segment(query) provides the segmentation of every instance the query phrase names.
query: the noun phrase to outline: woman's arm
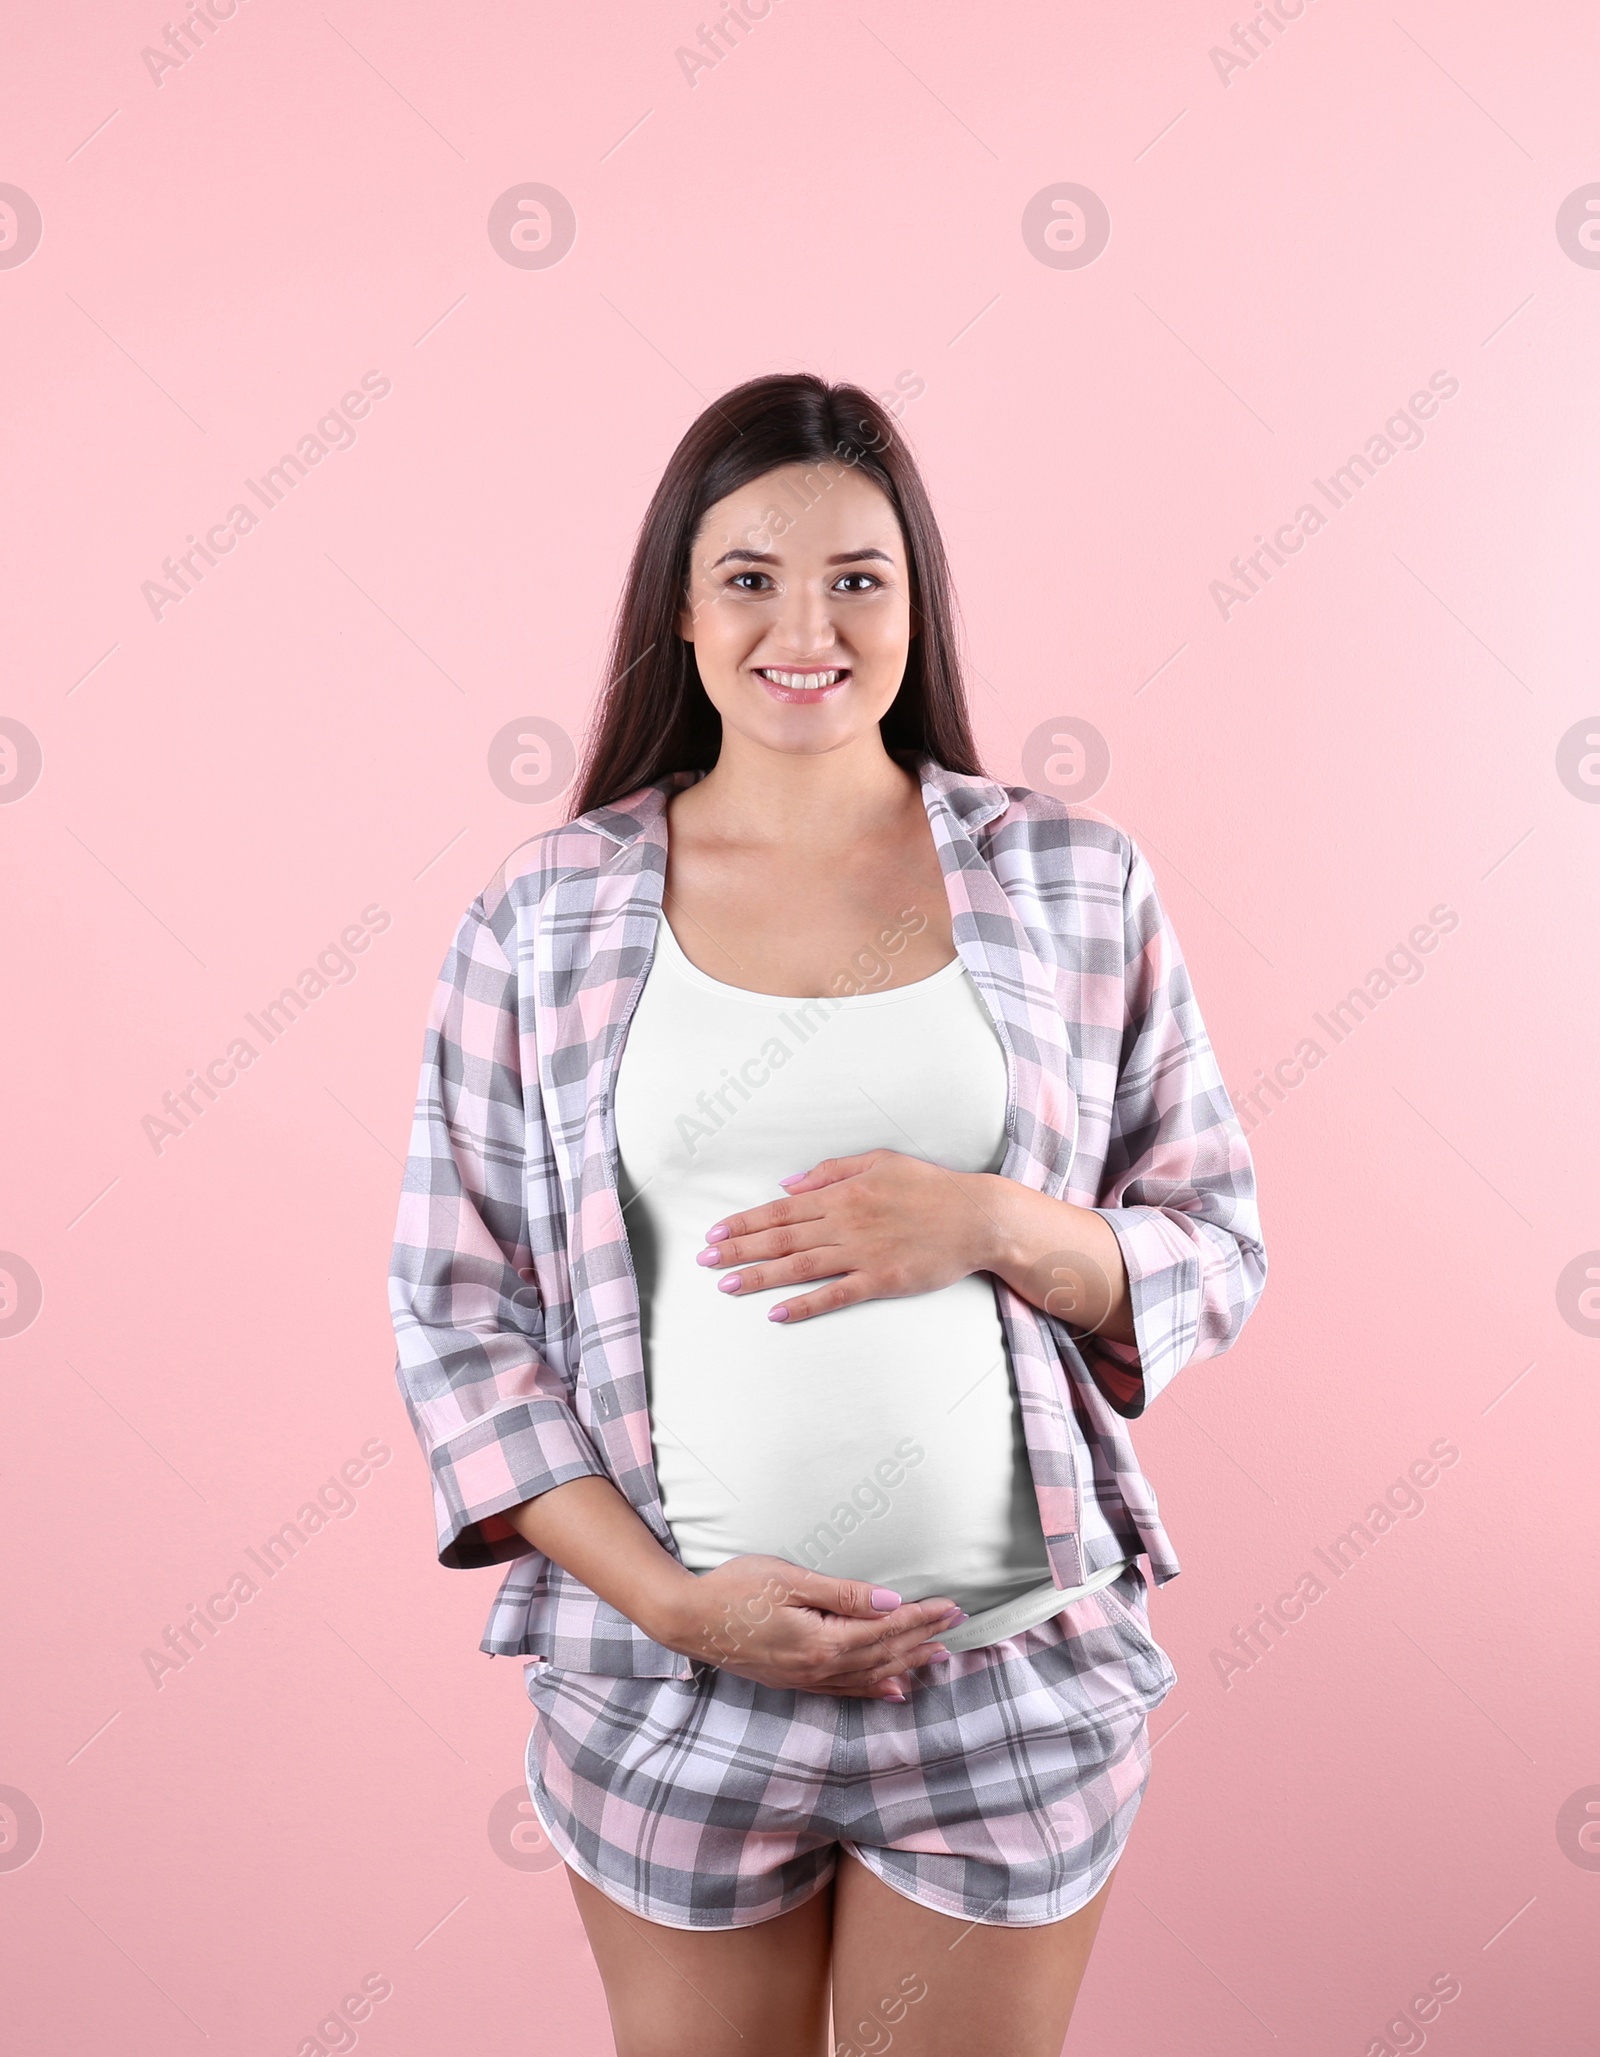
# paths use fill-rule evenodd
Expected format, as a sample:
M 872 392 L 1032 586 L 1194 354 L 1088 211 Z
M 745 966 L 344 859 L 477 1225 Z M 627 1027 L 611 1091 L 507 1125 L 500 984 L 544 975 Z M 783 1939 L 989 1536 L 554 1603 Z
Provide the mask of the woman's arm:
M 1128 1344 L 1135 1340 L 1125 1270 L 1117 1237 L 1100 1212 L 1043 1194 L 1000 1175 L 961 1173 L 888 1149 L 824 1161 L 802 1176 L 782 1181 L 791 1196 L 712 1226 L 702 1263 L 744 1267 L 719 1283 L 728 1292 L 768 1288 L 844 1272 L 834 1283 L 786 1300 L 770 1316 L 797 1322 L 869 1298 L 932 1292 L 976 1271 L 992 1271 L 1028 1301 L 1072 1325 Z
M 707 1574 L 694 1574 L 665 1550 L 610 1480 L 589 1477 L 572 1480 L 508 1511 L 508 1519 L 527 1541 L 635 1622 L 654 1642 L 773 1687 L 855 1697 L 904 1698 L 910 1669 L 948 1654 L 930 1635 L 964 1617 L 949 1601 L 930 1600 L 908 1605 L 886 1589 L 825 1577 L 769 1556 L 737 1556 Z
M 1092 1208 L 1059 1200 L 995 1174 L 962 1174 L 887 1149 L 827 1161 L 782 1182 L 791 1197 L 709 1224 L 702 1264 L 728 1268 L 722 1291 L 767 1290 L 831 1279 L 769 1308 L 769 1320 L 804 1321 L 866 1299 L 936 1291 L 975 1271 L 991 1271 L 1067 1332 L 1109 1403 L 1125 1417 L 1137 1417 L 1183 1365 L 1227 1350 L 1259 1298 L 1266 1273 L 1250 1154 L 1218 1069 L 1178 943 L 1143 855 L 1131 843 L 1123 896 L 1122 1051 L 1108 1142 Z
M 439 1559 L 449 1568 L 472 1568 L 525 1555 L 529 1546 L 505 1518 L 507 1510 L 581 1476 L 605 1476 L 605 1465 L 574 1410 L 574 1381 L 545 1351 L 546 1302 L 541 1267 L 554 1294 L 563 1288 L 546 1253 L 553 1242 L 553 1153 L 536 1094 L 523 1076 L 513 910 L 504 896 L 476 901 L 460 921 L 433 993 L 390 1270 L 390 1304 L 397 1348 L 396 1376 L 432 1480 Z M 529 1220 L 529 1193 L 540 1196 L 539 1219 Z
M 611 1480 L 595 1477 L 572 1480 L 508 1510 L 507 1519 L 525 1540 L 638 1625 L 649 1637 L 669 1648 L 678 1648 L 691 1613 L 689 1590 L 695 1583 L 694 1575 L 665 1550 Z
M 1031 1304 L 1080 1331 L 1131 1347 L 1136 1340 L 1126 1267 L 1116 1233 L 1102 1213 L 1053 1198 L 999 1175 L 973 1174 L 977 1205 L 991 1224 L 980 1269 L 991 1272 Z
M 1132 1338 L 1108 1326 L 1073 1340 L 1100 1390 L 1120 1415 L 1137 1419 L 1182 1368 L 1229 1350 L 1261 1296 L 1267 1270 L 1251 1153 L 1221 1076 L 1178 939 L 1143 852 L 1130 840 L 1123 894 L 1123 1040 L 1107 1144 L 1092 1210 L 1115 1234 L 1127 1283 Z
M 775 1559 L 745 1556 L 698 1578 L 662 1548 L 609 1477 L 574 1408 L 572 1381 L 554 1368 L 543 1350 L 545 1312 L 535 1251 L 547 1247 L 551 1216 L 530 1223 L 527 1195 L 553 1188 L 548 1134 L 529 1119 L 507 908 L 479 900 L 461 921 L 434 994 L 391 1269 L 391 1304 L 398 1350 L 397 1377 L 433 1479 L 440 1561 L 469 1568 L 540 1550 L 669 1649 L 735 1669 L 766 1684 L 855 1696 L 905 1697 L 896 1679 L 943 1652 L 926 1638 L 956 1611 L 948 1600 L 874 1606 L 871 1587 L 821 1576 Z

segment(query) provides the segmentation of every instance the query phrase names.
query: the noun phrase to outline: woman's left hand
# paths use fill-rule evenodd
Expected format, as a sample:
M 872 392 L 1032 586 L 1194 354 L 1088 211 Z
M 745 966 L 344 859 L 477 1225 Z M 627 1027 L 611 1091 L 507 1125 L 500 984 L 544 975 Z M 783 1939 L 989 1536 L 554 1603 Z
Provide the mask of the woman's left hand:
M 889 1149 L 826 1160 L 807 1172 L 781 1180 L 791 1197 L 730 1216 L 710 1227 L 700 1263 L 727 1271 L 718 1287 L 731 1293 L 780 1288 L 826 1278 L 832 1283 L 773 1305 L 768 1319 L 798 1321 L 866 1300 L 934 1292 L 978 1270 L 991 1271 L 1025 1299 L 1081 1330 L 1123 1343 L 1135 1341 L 1126 1272 L 1116 1236 L 1101 1213 L 1038 1192 L 998 1175 L 960 1173 Z
M 831 1283 L 770 1308 L 769 1319 L 795 1321 L 869 1299 L 906 1296 L 936 1291 L 992 1263 L 1000 1233 L 983 1188 L 1001 1183 L 978 1174 L 962 1174 L 892 1150 L 881 1149 L 825 1161 L 807 1172 L 781 1181 L 791 1196 L 724 1219 L 710 1228 L 700 1263 L 729 1270 L 721 1289 L 749 1292 L 829 1278 Z

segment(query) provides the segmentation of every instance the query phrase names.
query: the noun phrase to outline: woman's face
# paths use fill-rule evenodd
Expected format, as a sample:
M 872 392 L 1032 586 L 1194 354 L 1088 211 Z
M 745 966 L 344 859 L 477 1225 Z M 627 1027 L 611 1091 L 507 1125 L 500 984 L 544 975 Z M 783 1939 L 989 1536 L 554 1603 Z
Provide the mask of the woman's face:
M 879 487 L 846 463 L 825 461 L 780 467 L 710 507 L 692 546 L 688 593 L 678 632 L 693 645 L 700 677 L 728 732 L 787 754 L 830 752 L 874 728 L 897 696 L 913 634 L 906 549 L 894 508 Z

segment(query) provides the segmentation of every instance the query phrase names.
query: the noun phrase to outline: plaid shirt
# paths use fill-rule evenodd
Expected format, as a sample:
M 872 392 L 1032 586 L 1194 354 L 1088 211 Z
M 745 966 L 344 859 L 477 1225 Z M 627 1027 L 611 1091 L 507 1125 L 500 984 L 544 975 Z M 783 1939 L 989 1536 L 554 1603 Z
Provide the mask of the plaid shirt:
M 618 1194 L 613 1090 L 629 1023 L 651 966 L 666 871 L 668 796 L 704 774 L 685 771 L 524 843 L 461 919 L 433 1000 L 390 1272 L 400 1389 L 432 1474 L 439 1561 L 452 1568 L 510 1561 L 480 1647 L 600 1674 L 691 1677 L 693 1667 L 524 1541 L 505 1511 L 578 1476 L 609 1477 L 673 1557 L 654 1466 L 637 1286 Z M 1124 831 L 1040 793 L 950 771 L 927 758 L 916 764 L 952 914 L 954 942 L 996 1027 L 1009 1077 L 1003 1176 L 1102 1213 L 1127 1265 L 1135 1344 L 1084 1337 L 994 1280 L 1054 1580 L 1071 1587 L 1118 1554 L 1147 1554 L 1157 1585 L 1181 1569 L 1126 1428 L 1184 1365 L 1228 1348 L 1259 1297 L 1265 1277 L 1252 1165 L 1147 861 Z M 1081 1495 L 1093 1493 L 1126 1550 L 1104 1541 L 1090 1563 L 1080 1549 Z

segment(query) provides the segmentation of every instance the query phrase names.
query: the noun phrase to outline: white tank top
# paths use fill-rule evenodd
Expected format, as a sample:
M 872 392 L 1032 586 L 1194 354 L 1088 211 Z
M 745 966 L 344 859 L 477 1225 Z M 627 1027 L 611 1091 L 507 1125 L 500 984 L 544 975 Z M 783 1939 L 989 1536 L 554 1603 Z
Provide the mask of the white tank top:
M 993 1283 L 981 1272 L 932 1293 L 862 1302 L 791 1327 L 767 1320 L 769 1306 L 808 1287 L 721 1293 L 726 1270 L 697 1264 L 709 1227 L 725 1215 L 784 1197 L 777 1180 L 829 1158 L 888 1147 L 961 1172 L 997 1172 L 1005 1154 L 1006 1063 L 990 1018 L 960 958 L 909 986 L 839 998 L 783 998 L 720 983 L 689 962 L 663 914 L 651 970 L 630 1026 L 615 1089 L 619 1187 L 638 1282 L 654 1452 L 665 1517 L 688 1568 L 707 1571 L 734 1555 L 763 1552 L 832 1576 L 889 1586 L 909 1600 L 948 1595 L 973 1618 L 940 1640 L 965 1649 L 1020 1632 L 1117 1576 L 1118 1561 L 1069 1591 L 1053 1585 Z M 1086 1481 L 1083 1543 L 1112 1535 Z

